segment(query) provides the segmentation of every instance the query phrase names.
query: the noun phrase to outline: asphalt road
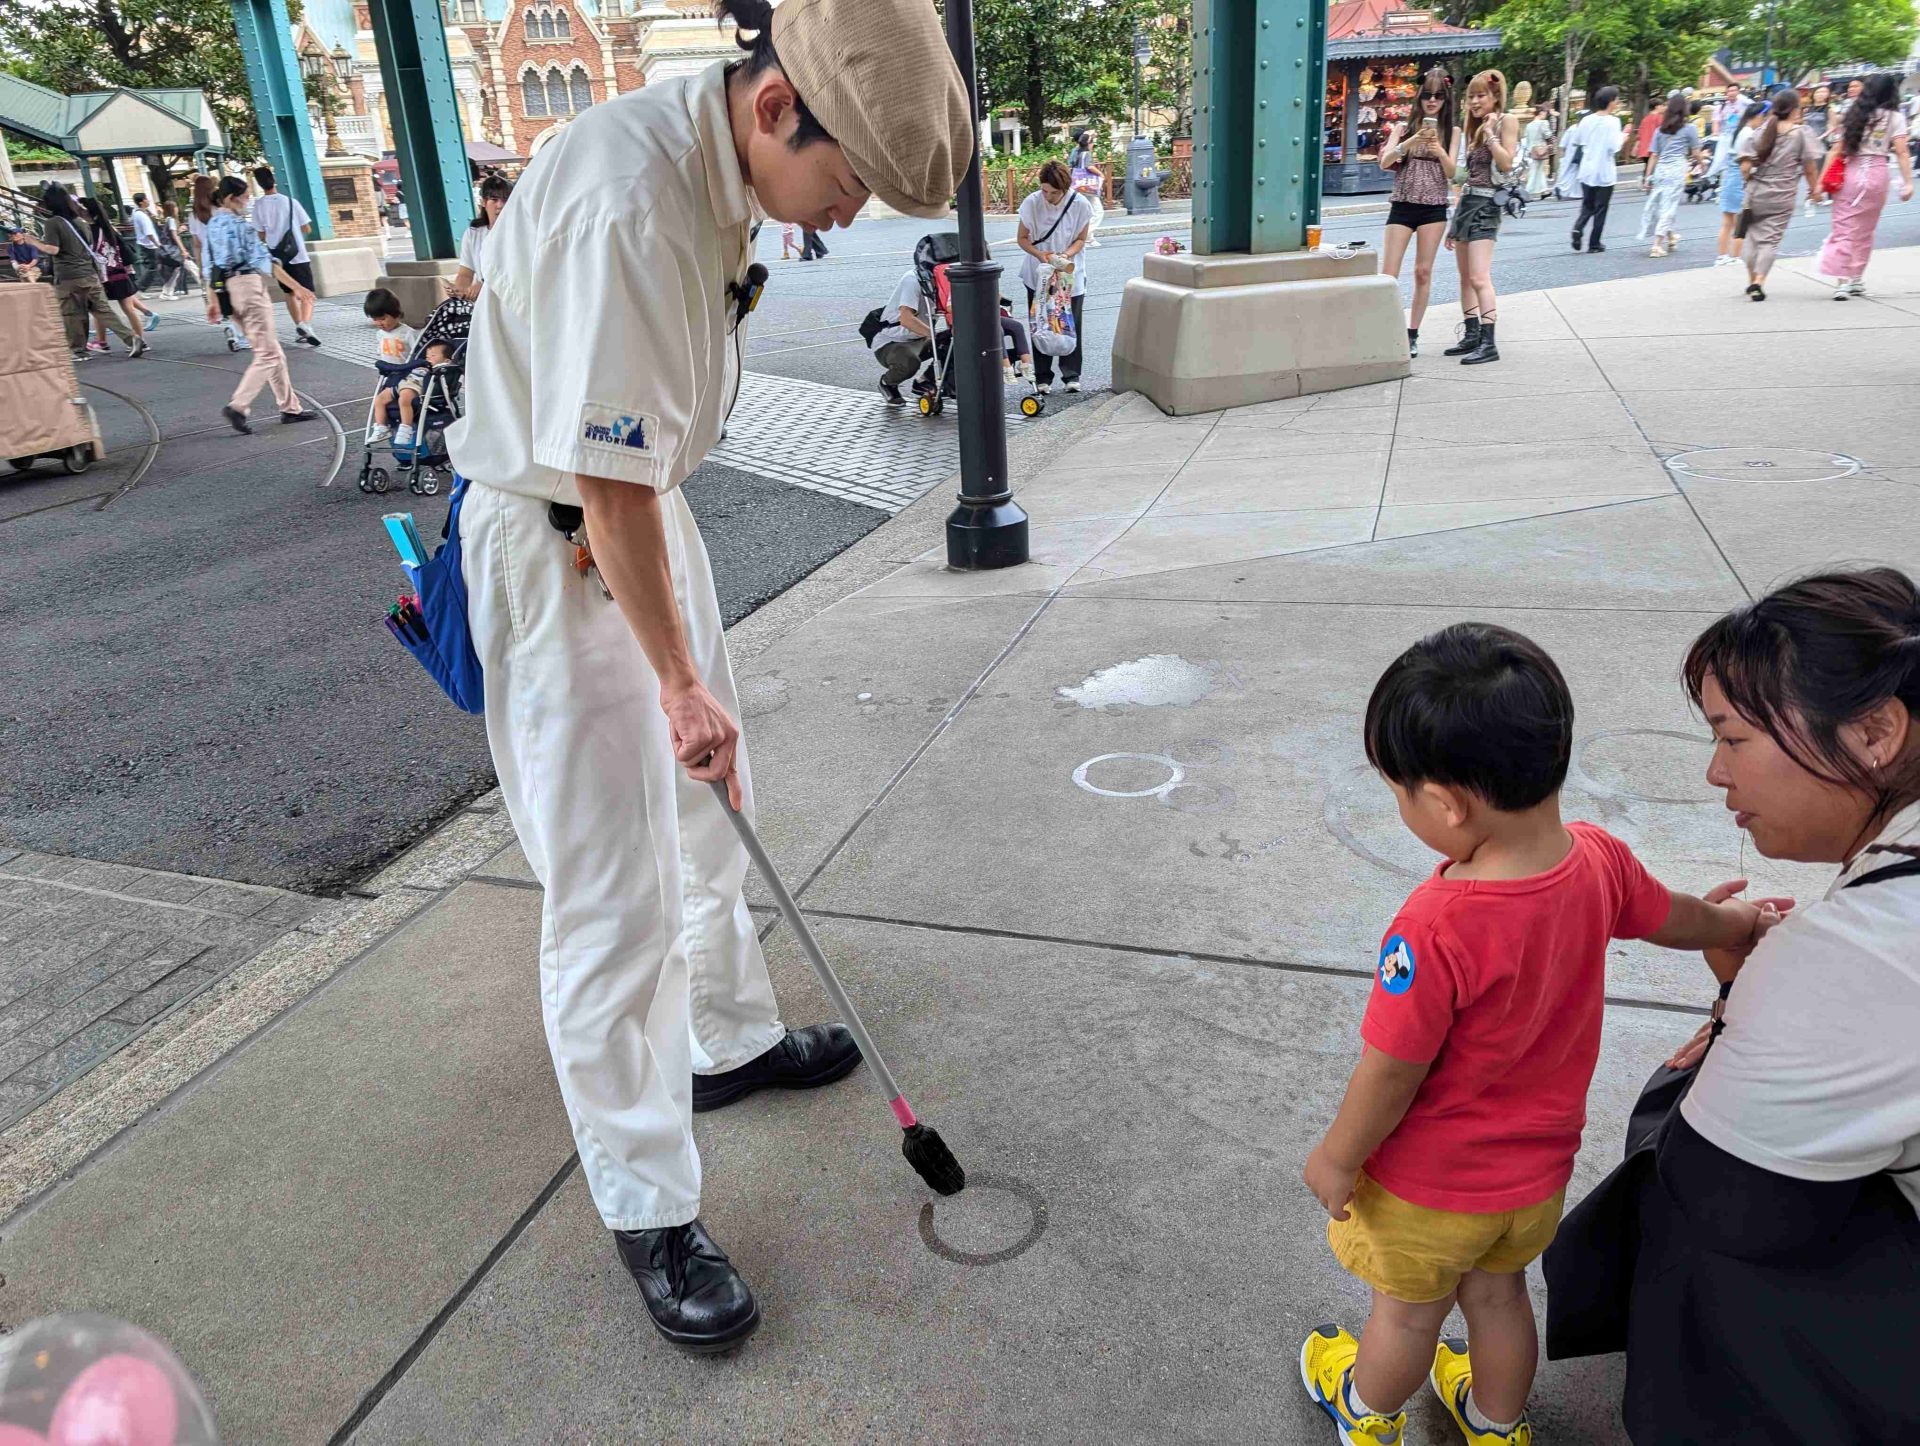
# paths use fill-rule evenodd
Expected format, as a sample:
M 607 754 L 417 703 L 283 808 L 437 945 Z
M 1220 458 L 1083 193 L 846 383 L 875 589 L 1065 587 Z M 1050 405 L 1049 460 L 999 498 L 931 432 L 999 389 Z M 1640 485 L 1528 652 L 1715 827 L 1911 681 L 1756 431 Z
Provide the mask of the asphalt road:
M 110 460 L 76 479 L 48 465 L 0 481 L 0 677 L 0 840 L 45 851 L 306 890 L 336 890 L 364 876 L 493 782 L 481 720 L 458 713 L 386 633 L 379 618 L 405 583 L 379 525 L 383 511 L 412 509 L 424 534 L 440 530 L 446 499 L 364 496 L 351 484 L 357 449 L 335 487 L 323 487 L 338 445 L 330 426 L 262 423 L 251 438 L 234 435 L 217 414 L 239 366 L 205 327 L 175 321 L 160 327 L 151 360 L 94 359 L 79 373 L 105 430 Z M 687 489 L 707 538 L 729 622 L 789 586 L 884 519 L 873 509 L 710 466 Z M 305 350 L 293 357 L 296 385 L 354 429 L 362 423 L 370 372 Z

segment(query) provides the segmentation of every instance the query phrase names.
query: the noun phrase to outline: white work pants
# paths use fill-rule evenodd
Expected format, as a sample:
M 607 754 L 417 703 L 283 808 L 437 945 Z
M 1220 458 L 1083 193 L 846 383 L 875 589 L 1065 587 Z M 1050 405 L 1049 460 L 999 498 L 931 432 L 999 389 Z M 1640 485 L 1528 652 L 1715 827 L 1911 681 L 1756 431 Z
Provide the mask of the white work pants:
M 549 523 L 546 503 L 474 483 L 462 503 L 461 534 L 473 643 L 485 673 L 485 718 L 504 799 L 530 865 L 545 888 L 539 980 L 548 1042 L 587 1180 L 605 1224 L 623 1231 L 687 1223 L 699 1213 L 701 1169 L 691 1130 L 691 1073 L 720 1073 L 753 1059 L 784 1037 L 764 960 L 741 892 L 748 859 L 710 786 L 691 781 L 673 755 L 655 674 L 618 606 L 604 596 L 598 576 L 575 572 L 572 547 Z M 737 703 L 707 554 L 685 499 L 676 489 L 661 498 L 675 591 L 694 664 L 714 696 L 737 718 Z M 744 744 L 737 761 L 750 817 L 751 795 Z

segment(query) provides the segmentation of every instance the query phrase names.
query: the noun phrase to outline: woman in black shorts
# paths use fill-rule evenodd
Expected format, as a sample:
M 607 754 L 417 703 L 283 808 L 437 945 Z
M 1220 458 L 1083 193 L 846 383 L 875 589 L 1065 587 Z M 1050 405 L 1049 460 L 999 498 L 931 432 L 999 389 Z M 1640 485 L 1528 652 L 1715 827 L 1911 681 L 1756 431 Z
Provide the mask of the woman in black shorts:
M 1491 274 L 1492 257 L 1502 213 L 1495 185 L 1500 175 L 1511 170 L 1517 159 L 1519 119 L 1506 113 L 1507 85 L 1500 70 L 1487 70 L 1476 74 L 1468 84 L 1463 140 L 1466 150 L 1459 197 L 1444 243 L 1456 255 L 1466 330 L 1460 343 L 1445 354 L 1459 356 L 1462 364 L 1482 364 L 1499 360 L 1495 339 L 1497 301 Z
M 1416 242 L 1414 281 L 1407 331 L 1410 355 L 1418 355 L 1418 331 L 1428 305 L 1434 264 L 1443 236 L 1448 214 L 1448 176 L 1456 165 L 1451 76 L 1437 65 L 1426 74 L 1409 121 L 1393 124 L 1381 153 L 1380 165 L 1397 172 L 1382 245 L 1382 272 L 1398 278 L 1409 241 Z

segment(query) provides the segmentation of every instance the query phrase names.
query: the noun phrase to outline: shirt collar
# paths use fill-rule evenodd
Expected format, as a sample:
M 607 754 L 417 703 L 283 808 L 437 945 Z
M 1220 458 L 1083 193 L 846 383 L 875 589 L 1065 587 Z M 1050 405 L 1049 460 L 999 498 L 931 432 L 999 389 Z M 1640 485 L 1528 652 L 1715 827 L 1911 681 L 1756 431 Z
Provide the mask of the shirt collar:
M 754 202 L 743 175 L 733 140 L 726 93 L 726 64 L 717 63 L 691 79 L 685 100 L 699 137 L 710 200 L 716 224 L 722 228 L 747 224 L 753 214 Z
M 1873 841 L 1860 851 L 1835 882 L 1834 889 L 1843 887 L 1857 877 L 1893 863 L 1920 857 L 1920 802 L 1915 802 L 1894 814 Z

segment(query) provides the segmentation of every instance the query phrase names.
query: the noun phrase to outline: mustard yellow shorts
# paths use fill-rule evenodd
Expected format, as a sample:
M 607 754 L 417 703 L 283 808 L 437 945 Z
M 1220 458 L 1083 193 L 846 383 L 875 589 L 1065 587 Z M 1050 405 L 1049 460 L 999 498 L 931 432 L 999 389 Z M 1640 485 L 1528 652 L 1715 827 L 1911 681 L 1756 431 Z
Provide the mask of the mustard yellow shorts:
M 1396 1197 L 1362 1172 L 1345 1221 L 1328 1220 L 1328 1241 L 1344 1269 L 1393 1299 L 1413 1304 L 1446 1299 L 1468 1272 L 1517 1273 L 1542 1254 L 1555 1236 L 1564 1205 L 1565 1189 L 1542 1202 L 1515 1211 L 1483 1214 L 1458 1213 L 1428 1208 Z

